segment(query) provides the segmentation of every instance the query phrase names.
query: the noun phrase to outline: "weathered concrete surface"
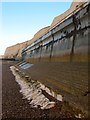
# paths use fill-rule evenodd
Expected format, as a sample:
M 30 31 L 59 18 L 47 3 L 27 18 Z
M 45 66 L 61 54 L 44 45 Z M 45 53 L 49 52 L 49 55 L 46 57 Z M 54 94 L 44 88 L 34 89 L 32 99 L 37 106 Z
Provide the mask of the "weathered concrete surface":
M 13 58 L 14 57 L 15 58 L 16 57 L 20 58 L 21 57 L 21 53 L 23 49 L 29 45 L 30 45 L 36 41 L 40 38 L 47 34 L 49 32 L 51 32 L 49 31 L 59 23 L 63 21 L 62 20 L 66 18 L 67 19 L 66 17 L 73 11 L 78 9 L 76 8 L 80 8 L 78 7 L 84 3 L 80 2 L 76 2 L 74 1 L 71 5 L 71 6 L 67 11 L 60 15 L 54 18 L 54 19 L 51 25 L 44 28 L 43 28 L 36 33 L 33 38 L 25 42 L 16 44 L 16 45 L 11 46 L 6 49 L 5 54 L 4 56 L 9 58 Z M 58 35 L 56 35 L 56 38 L 58 38 Z M 69 29 L 71 30 L 74 28 Z M 51 37 L 50 39 L 52 39 Z
M 15 80 L 15 79 L 9 67 L 12 65 L 13 65 L 15 64 L 11 62 L 7 63 L 9 62 L 3 62 L 2 67 L 2 71 L 3 69 L 2 74 L 3 75 L 2 82 L 3 80 L 2 85 L 2 115 L 3 119 L 11 120 L 15 120 L 20 118 L 20 119 L 24 120 L 22 119 L 28 119 L 28 118 L 32 120 L 58 120 L 62 118 L 75 118 L 75 114 L 77 117 L 80 113 L 81 114 L 83 115 L 81 111 L 71 107 L 67 102 L 61 102 L 57 103 L 55 107 L 51 109 L 47 110 L 42 110 L 38 108 L 31 108 L 27 100 L 26 99 L 22 99 L 23 97 L 21 93 L 19 92 L 20 88 L 20 87 Z M 52 98 L 51 98 L 49 99 L 54 99 Z M 48 97 L 50 97 L 49 95 Z
M 35 41 L 44 35 L 48 32 L 49 32 L 50 26 L 46 26 L 48 27 L 43 28 L 36 33 L 33 38 L 33 43 Z
M 90 30 L 90 25 L 89 21 L 90 11 L 90 4 L 88 3 L 80 3 L 81 7 L 80 8 L 79 3 L 73 3 L 73 7 L 75 7 L 74 4 L 77 6 L 78 4 L 77 10 L 73 11 L 72 14 L 67 13 L 68 17 L 65 18 L 66 14 L 65 14 L 64 18 L 64 20 L 62 21 L 52 29 L 50 29 L 48 33 L 40 38 L 41 39 L 38 39 L 30 45 L 23 50 L 22 54 L 22 58 L 28 62 L 32 62 L 49 61 L 56 61 L 54 62 L 60 61 L 58 62 L 71 61 L 89 61 L 89 50 L 90 42 L 89 44 Z M 61 16 L 64 15 L 63 13 L 59 18 L 58 17 L 54 20 L 59 21 L 56 19 L 58 19 L 62 18 Z
M 63 13 L 60 15 L 55 17 L 50 27 L 50 29 L 51 29 L 57 25 L 58 23 L 63 21 L 63 19 L 75 10 L 81 5 L 84 3 L 82 2 L 78 2 L 75 0 L 73 0 L 73 2 L 68 10 Z
M 6 58 L 20 58 L 23 56 L 21 54 L 23 49 L 26 47 L 31 44 L 42 36 L 46 33 L 48 32 L 49 28 L 49 27 L 50 26 L 46 27 L 40 30 L 36 33 L 32 39 L 25 42 L 19 43 L 17 44 L 6 48 L 4 56 Z
M 30 76 L 33 80 L 37 80 L 41 82 L 43 84 L 60 94 L 64 96 L 64 100 L 68 101 L 71 105 L 81 109 L 83 111 L 87 113 L 88 113 L 88 81 L 88 63 L 84 62 L 75 62 L 71 63 L 69 62 L 65 63 L 61 62 L 41 62 L 37 64 L 34 64 L 31 68 L 24 70 L 22 68 L 22 72 L 23 71 Z

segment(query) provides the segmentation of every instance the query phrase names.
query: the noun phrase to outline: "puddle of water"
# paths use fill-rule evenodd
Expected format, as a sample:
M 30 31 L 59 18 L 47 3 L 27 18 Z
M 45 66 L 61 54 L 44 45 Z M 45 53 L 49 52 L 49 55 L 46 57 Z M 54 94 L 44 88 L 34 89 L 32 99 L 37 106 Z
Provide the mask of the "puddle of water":
M 20 67 L 26 64 L 26 62 L 23 63 L 19 65 Z
M 19 65 L 22 69 L 26 69 L 32 67 L 33 65 L 34 64 L 30 64 L 25 62 Z

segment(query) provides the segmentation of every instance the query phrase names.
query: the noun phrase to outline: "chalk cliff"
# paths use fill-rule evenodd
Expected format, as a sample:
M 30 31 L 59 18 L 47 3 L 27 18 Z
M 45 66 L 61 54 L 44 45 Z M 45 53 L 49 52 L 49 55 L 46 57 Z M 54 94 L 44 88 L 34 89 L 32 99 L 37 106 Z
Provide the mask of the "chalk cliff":
M 56 17 L 55 17 L 50 26 L 48 26 L 44 28 L 43 28 L 36 33 L 32 39 L 22 43 L 19 43 L 17 44 L 6 48 L 5 55 L 4 53 L 5 58 L 10 58 L 21 57 L 21 55 L 22 49 L 23 49 L 34 42 L 35 41 L 37 40 L 44 35 L 50 31 L 50 29 L 52 29 L 54 27 L 65 18 L 67 17 L 65 16 L 68 16 L 71 12 L 75 10 L 82 4 L 84 3 L 80 2 L 75 2 L 76 1 L 74 0 L 74 1 L 71 5 L 69 9 L 67 11 L 60 15 Z
M 4 56 L 6 57 L 4 58 L 17 58 L 15 57 L 20 58 L 21 57 L 21 53 L 24 48 L 31 44 L 42 36 L 46 33 L 47 33 L 49 29 L 49 25 L 48 27 L 43 28 L 36 33 L 32 39 L 24 42 L 20 43 L 17 44 L 6 48 Z
M 77 8 L 78 8 L 84 3 L 82 2 L 75 2 L 78 0 L 74 0 L 69 9 L 60 15 L 55 17 L 52 23 L 51 24 L 50 29 L 51 29 L 57 25 L 59 23 L 63 21 L 63 19 L 67 19 L 68 18 L 71 13 L 72 15 L 72 12 L 77 10 Z
M 6 57 L 4 58 L 10 58 L 21 57 L 21 52 L 24 47 L 26 47 L 27 43 L 26 45 L 26 42 L 22 43 L 19 43 L 17 44 L 6 48 L 4 56 Z

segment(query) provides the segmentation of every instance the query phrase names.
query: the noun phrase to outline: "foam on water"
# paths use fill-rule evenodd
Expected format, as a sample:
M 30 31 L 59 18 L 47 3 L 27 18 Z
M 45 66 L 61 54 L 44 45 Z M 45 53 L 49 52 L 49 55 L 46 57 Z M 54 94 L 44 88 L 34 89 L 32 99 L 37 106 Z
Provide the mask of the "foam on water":
M 38 81 L 31 80 L 28 82 L 22 77 L 20 75 L 17 71 L 19 71 L 16 67 L 12 66 L 10 68 L 12 72 L 15 77 L 16 82 L 20 85 L 20 91 L 23 95 L 23 99 L 27 99 L 29 102 L 32 108 L 33 107 L 40 107 L 42 109 L 47 109 L 51 108 L 55 106 L 55 102 L 54 101 L 50 101 L 47 97 L 48 96 L 46 96 L 42 93 L 42 89 L 43 90 L 50 95 L 56 98 L 57 100 L 62 101 L 62 96 L 58 94 L 57 94 L 53 91 L 48 88 L 44 85 L 42 84 Z

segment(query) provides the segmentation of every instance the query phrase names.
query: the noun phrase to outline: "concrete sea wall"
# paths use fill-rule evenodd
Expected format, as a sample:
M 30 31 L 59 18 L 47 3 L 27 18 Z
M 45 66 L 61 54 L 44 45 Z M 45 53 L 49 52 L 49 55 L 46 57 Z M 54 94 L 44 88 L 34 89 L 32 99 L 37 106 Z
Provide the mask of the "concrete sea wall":
M 90 15 L 90 3 L 84 3 L 80 4 L 75 4 L 79 6 L 78 8 L 73 10 L 73 11 L 69 9 L 69 12 L 65 11 L 64 18 L 62 14 L 62 20 L 61 18 L 58 24 L 57 22 L 59 17 L 56 17 L 53 22 L 55 22 L 55 25 L 54 23 L 50 25 L 49 31 L 31 44 L 22 51 L 22 56 L 23 60 L 24 60 L 31 63 L 35 63 L 36 67 L 32 67 L 30 70 L 30 74 L 36 79 L 36 78 L 42 79 L 42 77 L 40 78 L 41 74 L 43 74 L 42 71 L 45 71 L 45 82 L 46 84 L 50 83 L 50 79 L 52 81 L 50 85 L 52 84 L 56 85 L 56 89 L 60 90 L 60 91 L 64 96 L 66 101 L 68 101 L 73 105 L 81 109 L 87 113 L 88 113 L 88 92 L 89 94 L 88 87 L 88 68 L 89 54 L 89 50 L 90 42 L 89 44 L 90 30 L 90 21 L 89 23 Z M 64 64 L 63 68 L 62 69 L 62 65 L 59 63 Z M 51 68 L 55 68 L 55 72 L 53 69 L 53 72 Z M 39 70 L 40 74 L 35 72 Z M 75 64 L 73 63 L 71 64 L 72 61 L 76 62 Z M 49 71 L 51 71 L 50 75 L 49 76 Z M 68 14 L 66 16 L 66 13 L 70 13 Z M 53 65 L 56 64 L 56 66 Z M 50 66 L 48 65 L 51 64 Z M 58 70 L 57 68 L 58 65 Z M 64 72 L 61 71 L 63 70 Z
M 90 21 L 89 23 L 90 15 L 90 3 L 88 2 L 76 2 L 74 1 L 71 5 L 69 9 L 67 11 L 60 15 L 55 17 L 50 26 L 45 27 L 40 30 L 35 34 L 33 38 L 29 40 L 22 43 L 19 43 L 15 45 L 11 46 L 7 48 L 6 49 L 4 56 L 6 58 L 22 58 L 28 61 L 29 62 L 49 61 L 71 61 L 73 58 L 73 61 L 87 61 L 88 59 L 88 53 L 89 39 L 88 39 L 90 35 Z
M 79 107 L 83 110 L 88 111 L 88 105 L 87 107 L 88 101 L 88 92 L 89 94 L 88 85 L 88 70 L 89 52 L 89 48 L 90 44 L 89 40 L 90 36 L 90 3 L 88 2 L 82 2 L 84 3 L 78 2 L 74 2 L 76 3 L 72 3 L 71 7 L 64 13 L 59 16 L 55 17 L 55 18 L 50 26 L 44 28 L 38 31 L 30 41 L 26 44 L 22 45 L 18 45 L 7 48 L 5 54 L 6 57 L 16 58 L 17 57 L 21 57 L 24 61 L 36 64 L 29 69 L 30 75 L 31 75 L 37 80 L 42 80 L 42 78 L 48 78 L 44 80 L 43 80 L 46 84 L 50 83 L 50 85 L 52 85 L 52 83 L 56 90 L 57 89 L 65 96 L 65 100 L 69 101 L 70 102 L 75 106 Z M 41 79 L 40 78 L 41 74 L 44 77 L 41 77 Z M 71 62 L 73 61 L 79 61 L 77 62 Z M 42 71 L 44 71 L 44 75 L 43 73 Z
M 22 54 L 23 60 L 24 58 L 27 62 L 31 62 L 48 61 L 88 61 L 88 55 L 89 50 L 88 49 L 90 44 L 89 43 L 89 39 L 88 39 L 90 35 L 90 24 L 89 22 L 90 10 L 89 8 L 90 4 L 86 4 L 84 3 L 79 9 L 74 11 L 69 15 L 67 16 L 67 20 L 66 18 L 59 24 L 53 28 L 50 28 L 48 32 L 44 35 L 35 41 L 30 45 L 24 49 L 23 49 Z

